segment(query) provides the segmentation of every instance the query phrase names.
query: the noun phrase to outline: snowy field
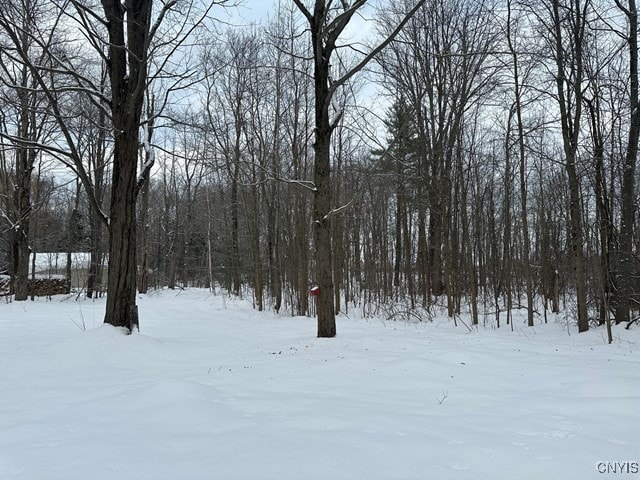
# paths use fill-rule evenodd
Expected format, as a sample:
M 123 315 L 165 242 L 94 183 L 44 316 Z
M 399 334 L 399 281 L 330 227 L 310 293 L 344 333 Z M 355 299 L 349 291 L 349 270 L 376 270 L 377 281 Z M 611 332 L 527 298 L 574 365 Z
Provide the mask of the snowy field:
M 578 336 L 559 321 L 527 329 L 518 318 L 516 331 L 454 328 L 446 318 L 423 324 L 340 317 L 336 339 L 316 339 L 314 319 L 281 317 L 253 311 L 248 303 L 196 291 L 154 293 L 139 299 L 142 333 L 126 336 L 118 329 L 101 325 L 104 303 L 61 298 L 0 305 L 0 480 L 394 480 L 475 480 L 640 478 L 632 467 L 640 462 L 640 330 L 615 329 L 616 343 L 606 346 L 604 328 Z M 615 463 L 627 462 L 629 473 L 611 473 Z

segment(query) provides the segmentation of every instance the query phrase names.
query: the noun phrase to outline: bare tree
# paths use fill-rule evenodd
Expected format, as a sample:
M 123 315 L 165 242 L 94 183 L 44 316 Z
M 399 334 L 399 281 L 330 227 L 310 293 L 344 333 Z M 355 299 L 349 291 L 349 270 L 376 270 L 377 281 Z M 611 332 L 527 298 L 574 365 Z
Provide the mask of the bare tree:
M 616 5 L 625 14 L 628 25 L 628 32 L 625 36 L 628 48 L 630 85 L 629 92 L 630 121 L 626 152 L 624 159 L 621 193 L 621 212 L 620 237 L 618 264 L 619 275 L 617 283 L 618 289 L 618 295 L 616 311 L 616 323 L 630 320 L 630 301 L 633 291 L 632 275 L 634 262 L 632 252 L 633 227 L 635 211 L 635 176 L 640 134 L 640 106 L 638 68 L 638 17 L 635 0 L 628 0 L 624 3 L 619 0 L 615 0 Z
M 108 36 L 108 50 L 106 62 L 111 89 L 110 109 L 114 135 L 113 146 L 113 172 L 111 186 L 109 233 L 108 290 L 105 318 L 105 323 L 132 329 L 138 327 L 138 318 L 136 302 L 136 217 L 137 171 L 139 140 L 139 128 L 147 80 L 147 70 L 149 47 L 151 36 L 152 0 L 130 0 L 123 5 L 119 0 L 104 0 L 102 4 L 103 12 L 100 22 L 105 26 Z M 94 11 L 76 3 L 80 15 L 97 15 Z
M 578 329 L 581 332 L 588 330 L 587 295 L 587 282 L 585 271 L 584 234 L 582 218 L 582 200 L 579 165 L 579 145 L 582 123 L 584 84 L 584 57 L 585 37 L 592 0 L 550 0 L 543 3 L 542 9 L 539 3 L 529 5 L 530 10 L 538 21 L 553 62 L 555 90 L 555 99 L 560 112 L 560 121 L 564 166 L 567 176 L 570 195 L 570 215 L 571 249 L 573 256 L 573 267 L 576 292 Z
M 74 51 L 55 48 L 40 34 L 32 34 L 28 37 L 45 53 L 48 63 L 32 61 L 24 48 L 20 48 L 20 34 L 25 33 L 3 17 L 0 25 L 10 39 L 15 59 L 29 69 L 46 98 L 60 130 L 63 141 L 45 146 L 48 152 L 57 156 L 77 173 L 96 211 L 101 211 L 100 204 L 95 195 L 92 180 L 85 167 L 79 146 L 66 117 L 62 102 L 72 92 L 85 94 L 95 106 L 107 112 L 113 134 L 112 154 L 113 160 L 109 217 L 102 212 L 99 217 L 109 228 L 109 255 L 108 294 L 105 318 L 106 323 L 131 329 L 137 327 L 137 309 L 135 301 L 136 275 L 136 198 L 142 182 L 152 167 L 152 161 L 144 164 L 138 180 L 139 131 L 145 94 L 150 79 L 148 75 L 150 56 L 157 49 L 168 49 L 169 53 L 164 55 L 162 65 L 166 65 L 173 54 L 180 48 L 212 6 L 225 1 L 212 2 L 192 25 L 187 19 L 193 18 L 194 3 L 186 5 L 187 11 L 175 12 L 177 0 L 164 1 L 155 12 L 152 0 L 103 0 L 100 7 L 89 1 L 68 0 L 55 5 L 54 20 L 46 25 L 67 25 L 72 21 L 84 34 L 80 36 L 91 46 L 96 57 L 105 64 L 110 88 L 108 92 L 101 90 L 82 65 L 92 61 L 78 58 L 80 40 L 67 43 L 74 46 Z M 55 74 L 67 83 L 50 84 L 45 80 Z M 173 26 L 159 35 L 164 21 L 172 15 L 171 22 Z M 161 77 L 162 66 L 157 71 Z
M 507 0 L 507 22 L 506 27 L 507 43 L 512 62 L 513 76 L 513 84 L 514 106 L 516 120 L 519 169 L 519 179 L 523 249 L 524 272 L 526 283 L 527 307 L 527 326 L 534 326 L 533 316 L 534 312 L 533 302 L 534 296 L 531 263 L 531 253 L 529 230 L 527 192 L 527 167 L 526 150 L 523 114 L 523 85 L 527 80 L 527 70 L 522 74 L 522 66 L 512 33 L 514 27 L 512 23 L 512 0 Z
M 243 178 L 249 178 L 248 170 L 256 166 L 248 158 L 252 153 L 248 131 L 256 119 L 253 110 L 259 96 L 255 79 L 258 66 L 260 43 L 255 35 L 230 30 L 223 48 L 207 52 L 203 67 L 207 73 L 206 84 L 206 101 L 207 131 L 211 132 L 215 150 L 219 152 L 224 164 L 230 188 L 230 256 L 231 290 L 234 295 L 240 295 L 244 263 L 240 250 L 240 216 Z M 252 137 L 259 135 L 259 131 L 254 131 Z M 257 196 L 257 187 L 253 192 Z M 255 250 L 253 255 L 260 255 Z
M 294 0 L 295 4 L 305 17 L 309 24 L 313 52 L 315 91 L 315 141 L 314 204 L 316 276 L 320 293 L 317 306 L 318 322 L 318 337 L 334 337 L 336 333 L 335 314 L 333 298 L 333 268 L 331 230 L 331 217 L 340 211 L 341 207 L 332 205 L 331 181 L 331 136 L 342 113 L 338 112 L 336 118 L 331 118 L 331 103 L 336 91 L 367 65 L 385 46 L 389 44 L 416 11 L 421 7 L 425 0 L 419 0 L 398 25 L 382 42 L 355 65 L 342 72 L 338 69 L 331 67 L 332 58 L 336 52 L 339 38 L 356 13 L 366 4 L 366 0 L 341 1 L 340 6 L 335 6 L 333 0 L 316 0 L 312 8 L 308 8 L 301 0 Z
M 13 130 L 3 129 L 2 138 L 8 142 L 6 147 L 14 152 L 14 185 L 10 208 L 12 239 L 12 274 L 15 299 L 19 301 L 27 299 L 30 246 L 30 227 L 32 211 L 32 174 L 41 148 L 37 145 L 51 135 L 51 126 L 46 114 L 44 97 L 39 91 L 36 78 L 27 64 L 20 59 L 22 55 L 31 62 L 45 65 L 49 63 L 46 50 L 33 40 L 33 36 L 47 36 L 41 40 L 55 46 L 56 40 L 53 31 L 42 31 L 38 24 L 51 13 L 51 7 L 38 0 L 28 0 L 24 2 L 0 2 L 0 29 L 6 40 L 0 47 L 0 78 L 10 94 L 4 117 L 5 128 L 10 122 Z M 10 119 L 9 111 L 13 111 L 15 115 Z

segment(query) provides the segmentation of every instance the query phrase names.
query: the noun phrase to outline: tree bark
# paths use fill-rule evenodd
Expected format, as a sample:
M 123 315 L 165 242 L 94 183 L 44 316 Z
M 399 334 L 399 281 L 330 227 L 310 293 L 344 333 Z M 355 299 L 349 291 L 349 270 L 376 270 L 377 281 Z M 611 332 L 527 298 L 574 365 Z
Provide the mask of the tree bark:
M 522 114 L 522 86 L 518 54 L 513 42 L 511 34 L 511 0 L 507 1 L 507 38 L 509 50 L 512 56 L 513 68 L 515 110 L 517 126 L 518 147 L 521 213 L 523 244 L 523 264 L 526 284 L 527 304 L 527 325 L 531 327 L 534 326 L 533 309 L 533 288 L 532 273 L 530 255 L 530 245 L 528 219 L 527 200 L 526 163 L 524 126 Z
M 28 296 L 29 255 L 30 253 L 29 238 L 31 211 L 31 174 L 33 165 L 30 161 L 29 151 L 26 147 L 22 146 L 17 150 L 15 200 L 14 201 L 16 218 L 13 230 L 14 276 L 14 300 L 21 301 L 27 300 Z
M 640 133 L 640 113 L 638 67 L 638 20 L 635 0 L 628 0 L 628 7 L 623 7 L 619 0 L 616 0 L 616 4 L 626 14 L 629 24 L 629 29 L 627 40 L 629 51 L 630 83 L 629 99 L 631 115 L 627 147 L 623 167 L 623 175 L 620 195 L 621 201 L 621 214 L 620 237 L 618 265 L 618 294 L 615 321 L 618 323 L 630 320 L 630 300 L 633 294 L 633 284 L 632 277 L 634 260 L 632 251 L 633 229 L 635 210 L 635 174 Z
M 557 70 L 556 78 L 557 96 L 560 112 L 564 153 L 565 168 L 568 178 L 570 194 L 570 231 L 577 305 L 578 332 L 588 331 L 587 294 L 583 245 L 583 234 L 581 212 L 581 195 L 579 178 L 576 165 L 583 96 L 583 42 L 586 23 L 586 4 L 582 6 L 580 0 L 573 0 L 572 15 L 570 32 L 572 51 L 566 53 L 563 42 L 562 17 L 559 0 L 552 0 L 553 30 L 555 48 L 554 52 Z M 575 62 L 570 66 L 570 76 L 565 73 L 567 53 L 571 55 L 569 61 Z M 567 96 L 568 92 L 574 96 L 573 104 Z
M 320 292 L 317 298 L 317 337 L 334 337 L 336 333 L 335 315 L 333 293 L 333 283 L 331 237 L 331 224 L 329 216 L 331 209 L 330 141 L 331 137 L 331 130 L 328 107 L 329 103 L 328 82 L 329 66 L 322 53 L 318 53 L 316 58 L 315 73 L 315 79 L 316 105 L 315 109 L 316 127 L 314 178 L 315 189 L 314 196 L 315 242 L 316 279 Z
M 317 300 L 318 324 L 318 337 L 334 337 L 336 333 L 335 314 L 333 296 L 333 288 L 331 222 L 332 211 L 330 153 L 331 135 L 335 125 L 331 123 L 329 109 L 335 91 L 361 70 L 392 40 L 425 0 L 419 0 L 392 33 L 353 67 L 349 69 L 338 79 L 330 81 L 330 61 L 337 47 L 336 42 L 356 12 L 365 4 L 367 0 L 342 1 L 342 12 L 331 18 L 331 1 L 316 0 L 312 13 L 306 8 L 301 0 L 293 1 L 307 19 L 310 27 L 314 66 L 315 118 L 315 141 L 313 146 L 315 155 L 314 176 L 314 206 L 316 277 L 320 292 Z
M 137 321 L 136 296 L 136 220 L 137 168 L 139 148 L 139 129 L 147 75 L 147 60 L 152 0 L 127 0 L 124 5 L 118 0 L 102 0 L 109 40 L 109 59 L 107 64 L 112 93 L 111 106 L 114 133 L 113 168 L 110 209 L 108 277 L 108 292 L 104 322 L 116 326 L 125 327 L 131 331 Z
M 14 263 L 14 300 L 19 301 L 25 301 L 28 297 L 28 284 L 30 243 L 30 226 L 32 210 L 31 197 L 31 179 L 36 156 L 36 151 L 25 144 L 18 144 L 16 151 L 16 179 L 14 203 L 15 220 L 13 229 Z M 18 89 L 19 109 L 18 137 L 26 142 L 30 140 L 36 140 L 33 137 L 35 114 L 31 98 L 33 94 L 28 92 L 29 82 L 28 66 L 23 66 L 20 83 L 22 87 Z M 34 27 L 27 24 L 21 40 L 23 44 L 23 48 L 28 49 L 29 39 L 27 29 Z

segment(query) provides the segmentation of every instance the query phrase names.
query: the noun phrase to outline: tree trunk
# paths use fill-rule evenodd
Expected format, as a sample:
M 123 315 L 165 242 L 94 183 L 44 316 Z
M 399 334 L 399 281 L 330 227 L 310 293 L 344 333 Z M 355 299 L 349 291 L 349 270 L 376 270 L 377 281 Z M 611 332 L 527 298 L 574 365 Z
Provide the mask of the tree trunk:
M 552 0 L 552 6 L 555 49 L 554 53 L 557 69 L 556 82 L 563 141 L 565 168 L 568 178 L 570 194 L 570 225 L 571 247 L 574 264 L 574 277 L 576 289 L 578 332 L 588 331 L 587 302 L 587 292 L 584 268 L 583 235 L 581 212 L 581 199 L 580 184 L 576 165 L 583 97 L 583 43 L 586 20 L 586 7 L 580 4 L 580 0 L 574 0 L 570 31 L 572 51 L 566 53 L 563 41 L 563 15 L 560 11 L 559 0 Z M 573 62 L 568 77 L 565 71 L 567 62 Z M 574 97 L 573 101 L 567 97 L 567 92 Z
M 14 237 L 13 247 L 14 251 L 14 281 L 13 285 L 14 293 L 14 300 L 21 301 L 27 300 L 28 294 L 29 253 L 30 253 L 28 240 L 29 230 L 24 223 L 24 216 L 22 221 L 18 224 L 13 233 Z
M 313 146 L 315 155 L 314 182 L 314 206 L 316 275 L 320 293 L 317 300 L 318 322 L 318 337 L 334 337 L 336 333 L 333 288 L 331 224 L 332 204 L 330 157 L 331 137 L 335 125 L 331 124 L 329 109 L 333 95 L 338 87 L 345 84 L 352 77 L 361 70 L 392 40 L 425 0 L 419 0 L 391 34 L 352 68 L 348 70 L 339 78 L 330 81 L 331 58 L 337 47 L 337 41 L 355 13 L 364 5 L 364 1 L 349 2 L 345 0 L 341 4 L 342 11 L 331 18 L 333 13 L 332 1 L 316 0 L 312 13 L 306 8 L 301 0 L 293 0 L 297 7 L 304 15 L 309 23 L 313 53 L 314 69 L 315 113 L 315 141 Z
M 393 285 L 396 292 L 396 301 L 399 294 L 401 267 L 402 265 L 402 227 L 404 220 L 404 189 L 401 163 L 397 161 L 397 173 L 396 206 L 395 223 L 394 264 Z
M 232 276 L 231 281 L 232 293 L 237 296 L 239 296 L 241 292 L 240 265 L 239 236 L 239 218 L 238 195 L 238 181 L 237 177 L 239 173 L 239 157 L 235 164 L 235 166 L 231 188 L 231 262 Z
M 587 304 L 587 296 L 584 266 L 583 236 L 581 214 L 580 187 L 575 164 L 575 160 L 566 163 L 566 170 L 569 178 L 570 198 L 571 249 L 574 257 L 574 270 L 576 286 L 577 303 L 578 311 L 578 329 L 580 333 L 588 330 Z
M 331 222 L 329 216 L 331 209 L 330 154 L 330 139 L 331 131 L 327 100 L 328 94 L 327 90 L 328 66 L 316 60 L 316 140 L 314 146 L 315 158 L 314 181 L 315 186 L 314 197 L 315 241 L 316 278 L 320 293 L 317 298 L 317 337 L 334 337 L 336 333 L 335 313 L 334 309 L 331 237 Z
M 332 52 L 324 45 L 323 17 L 326 15 L 324 1 L 317 1 L 311 32 L 314 56 L 315 123 L 314 162 L 314 212 L 316 279 L 320 292 L 317 298 L 317 337 L 334 337 L 336 333 L 333 288 L 331 224 L 330 216 L 331 206 L 331 183 L 330 152 L 332 128 L 330 121 L 329 108 L 331 97 L 329 90 L 329 57 Z
M 263 287 L 263 282 L 262 261 L 260 247 L 260 220 L 261 210 L 259 206 L 260 202 L 258 198 L 257 177 L 255 170 L 255 164 L 254 162 L 253 179 L 253 184 L 251 188 L 251 197 L 253 212 L 253 216 L 252 221 L 253 225 L 252 232 L 252 249 L 254 261 L 254 294 L 257 308 L 260 312 L 264 310 Z
M 504 286 L 506 297 L 506 311 L 507 317 L 506 321 L 508 325 L 511 323 L 512 313 L 512 264 L 511 241 L 512 226 L 511 213 L 511 197 L 512 175 L 510 141 L 510 133 L 512 117 L 513 112 L 509 112 L 507 132 L 507 137 L 505 143 L 505 162 L 504 185 L 503 217 L 504 221 L 503 248 L 503 269 L 502 282 Z
M 132 327 L 129 315 L 135 305 L 136 293 L 136 183 L 138 144 L 137 125 L 132 125 L 129 129 L 115 135 L 113 177 L 110 207 L 109 244 L 108 279 L 108 289 L 105 318 L 105 323 L 130 329 Z
M 270 295 L 273 307 L 277 314 L 280 310 L 282 302 L 282 295 L 281 278 L 277 236 L 276 216 L 275 205 L 271 204 L 268 208 L 267 217 L 267 246 L 269 262 L 269 287 Z
M 633 294 L 633 281 L 632 277 L 634 260 L 632 252 L 633 228 L 635 209 L 635 174 L 640 132 L 640 113 L 638 67 L 638 25 L 636 5 L 635 0 L 628 0 L 628 8 L 624 8 L 618 1 L 616 2 L 626 15 L 629 22 L 629 33 L 627 39 L 629 48 L 630 82 L 630 106 L 631 114 L 627 148 L 624 163 L 622 185 L 620 194 L 621 202 L 621 215 L 618 275 L 618 295 L 615 322 L 630 321 L 630 300 Z
M 429 226 L 428 257 L 428 269 L 430 273 L 429 281 L 432 295 L 435 297 L 441 296 L 443 290 L 442 273 L 442 241 L 443 219 L 441 200 L 434 195 L 430 204 Z
M 102 261 L 103 251 L 102 244 L 103 224 L 100 215 L 93 206 L 90 206 L 90 261 L 87 282 L 87 297 L 92 298 L 102 291 Z M 97 181 L 95 185 L 96 194 L 96 198 L 102 199 L 101 188 Z
M 140 267 L 138 287 L 139 293 L 146 294 L 149 287 L 149 278 L 148 274 L 149 268 L 148 255 L 149 245 L 148 247 L 149 229 L 148 211 L 149 209 L 149 176 L 142 181 L 144 182 L 141 189 L 140 222 L 141 233 L 140 244 Z
M 90 235 L 90 262 L 87 280 L 87 297 L 91 299 L 98 290 L 102 294 L 102 275 L 103 247 L 102 243 L 103 233 L 103 223 L 102 214 L 99 210 L 102 206 L 104 191 L 103 187 L 106 162 L 106 125 L 107 121 L 105 112 L 100 111 L 98 121 L 98 131 L 95 148 L 95 157 L 89 160 L 92 162 L 93 180 L 95 203 L 89 201 Z M 101 89 L 104 93 L 105 87 L 106 79 L 102 76 Z
M 29 256 L 30 252 L 29 240 L 30 222 L 32 210 L 31 199 L 31 179 L 36 152 L 25 144 L 19 144 L 16 151 L 16 181 L 14 203 L 15 219 L 13 231 L 14 261 L 14 297 L 16 301 L 25 301 L 28 297 Z M 21 84 L 26 90 L 20 89 L 18 93 L 20 105 L 20 115 L 18 129 L 19 138 L 23 140 L 28 141 L 34 127 L 32 123 L 34 113 L 30 104 L 30 95 L 26 89 L 29 82 L 26 65 L 21 73 Z M 22 42 L 26 45 L 28 41 L 28 37 L 25 31 Z
M 141 197 L 140 210 L 140 226 L 141 230 L 140 247 L 140 262 L 138 282 L 138 292 L 144 294 L 148 292 L 148 252 L 149 248 L 148 243 L 149 230 L 148 219 L 149 214 L 150 174 L 146 171 L 142 180 L 142 184 L 140 190 Z M 144 173 L 146 165 L 153 161 L 152 142 L 154 132 L 155 114 L 155 96 L 152 94 L 147 96 L 147 111 L 146 134 L 144 149 L 144 155 L 141 162 L 141 169 Z
M 425 207 L 421 204 L 419 206 L 418 219 L 418 231 L 417 254 L 418 273 L 420 281 L 420 290 L 423 306 L 427 306 L 430 302 L 430 296 L 428 276 L 428 267 L 427 262 L 428 252 L 426 237 L 426 214 Z
M 525 140 L 524 127 L 522 115 L 522 98 L 519 59 L 517 51 L 513 43 L 511 35 L 511 0 L 507 4 L 508 13 L 507 24 L 507 37 L 509 49 L 512 55 L 514 84 L 515 108 L 517 126 L 518 144 L 521 213 L 523 244 L 523 264 L 526 284 L 527 304 L 527 325 L 531 327 L 534 326 L 533 312 L 533 286 L 530 255 L 530 245 L 528 221 L 527 198 L 526 169 Z
M 152 0 L 128 0 L 123 7 L 119 0 L 102 0 L 109 37 L 109 53 L 108 68 L 112 93 L 111 105 L 114 133 L 112 186 L 111 191 L 109 233 L 108 288 L 105 316 L 105 323 L 131 330 L 137 326 L 136 287 L 136 219 L 137 169 L 139 146 L 139 128 L 147 79 L 147 52 L 152 4 Z

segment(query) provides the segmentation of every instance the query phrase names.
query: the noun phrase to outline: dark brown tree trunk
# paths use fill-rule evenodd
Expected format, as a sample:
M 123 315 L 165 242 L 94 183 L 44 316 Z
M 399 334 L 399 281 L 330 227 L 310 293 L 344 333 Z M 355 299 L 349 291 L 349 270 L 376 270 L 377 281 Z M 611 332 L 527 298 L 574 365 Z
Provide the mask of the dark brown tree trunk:
M 325 30 L 325 20 L 328 13 L 324 0 L 316 0 L 313 16 L 310 20 L 312 44 L 314 60 L 315 123 L 314 162 L 314 210 L 316 282 L 320 290 L 316 303 L 317 313 L 317 337 L 334 337 L 336 333 L 334 302 L 332 246 L 330 213 L 332 204 L 330 157 L 331 139 L 332 129 L 329 111 L 331 96 L 329 89 L 330 57 L 336 45 L 326 45 L 326 35 L 330 32 Z
M 407 287 L 406 293 L 409 297 L 412 310 L 415 307 L 414 284 L 413 272 L 412 237 L 410 229 L 408 216 L 407 214 L 406 195 L 403 194 L 402 230 L 404 257 L 404 266 L 405 280 Z
M 30 254 L 29 237 L 31 210 L 31 199 L 30 186 L 32 166 L 29 163 L 29 151 L 24 147 L 18 148 L 18 156 L 16 172 L 16 188 L 14 205 L 15 205 L 16 218 L 15 225 L 13 229 L 14 279 L 13 288 L 16 301 L 23 301 L 28 299 L 28 292 L 29 254 Z
M 461 216 L 462 238 L 463 244 L 467 250 L 464 253 L 466 267 L 466 271 L 470 285 L 470 299 L 472 318 L 472 325 L 478 325 L 478 306 L 477 277 L 476 266 L 474 262 L 473 249 L 473 245 L 471 241 L 469 220 L 468 217 L 468 182 L 463 179 L 463 186 L 461 194 Z M 460 165 L 460 175 L 462 178 L 462 169 Z
M 418 231 L 417 254 L 418 273 L 420 281 L 420 290 L 423 306 L 427 306 L 430 301 L 430 296 L 428 274 L 428 267 L 427 260 L 428 256 L 427 251 L 428 251 L 426 237 L 426 210 L 423 205 L 420 205 L 418 215 Z
M 443 292 L 442 269 L 442 239 L 443 223 L 442 202 L 438 194 L 433 194 L 430 203 L 428 254 L 428 268 L 430 276 L 429 281 L 431 289 L 431 294 L 436 297 L 440 296 Z
M 623 175 L 620 195 L 621 201 L 621 214 L 620 237 L 618 265 L 618 293 L 615 322 L 618 323 L 630 320 L 630 301 L 633 294 L 633 279 L 632 279 L 634 260 L 632 249 L 634 214 L 635 216 L 635 174 L 640 133 L 640 114 L 638 64 L 638 20 L 635 0 L 628 0 L 627 8 L 623 6 L 620 1 L 616 0 L 616 4 L 626 14 L 629 24 L 629 32 L 627 38 L 629 50 L 630 84 L 629 98 L 631 114 L 627 147 L 623 168 Z
M 588 331 L 587 298 L 583 244 L 583 237 L 581 213 L 580 185 L 576 169 L 575 158 L 566 162 L 566 169 L 569 181 L 570 199 L 571 247 L 574 259 L 574 267 L 576 290 L 578 313 L 578 332 Z
M 239 216 L 238 193 L 238 181 L 237 177 L 239 174 L 239 152 L 238 157 L 235 163 L 231 187 L 231 265 L 232 271 L 231 286 L 233 295 L 239 296 L 241 292 L 240 263 L 241 263 L 239 245 Z
M 330 153 L 332 132 L 335 126 L 331 123 L 329 109 L 332 98 L 337 89 L 362 69 L 392 40 L 425 0 L 418 0 L 414 7 L 385 40 L 372 50 L 354 67 L 350 69 L 339 78 L 330 81 L 331 58 L 336 49 L 338 39 L 356 12 L 365 4 L 367 0 L 342 1 L 340 12 L 332 17 L 331 1 L 315 0 L 312 14 L 301 0 L 293 1 L 309 22 L 314 62 L 315 122 L 314 205 L 316 277 L 320 293 L 317 300 L 318 324 L 318 337 L 335 337 L 336 331 L 333 291 L 331 220 L 332 211 Z
M 105 317 L 105 323 L 131 330 L 137 327 L 136 286 L 136 219 L 137 169 L 139 146 L 139 128 L 147 77 L 147 58 L 152 0 L 127 0 L 124 5 L 118 0 L 102 0 L 109 40 L 109 52 L 108 69 L 111 86 L 111 107 L 114 133 L 112 186 L 111 191 L 109 233 L 108 288 Z
M 309 250 L 308 239 L 309 229 L 307 223 L 307 217 L 308 213 L 306 210 L 307 203 L 301 197 L 301 193 L 298 198 L 298 203 L 295 214 L 296 220 L 294 230 L 294 280 L 294 288 L 296 292 L 296 314 L 301 316 L 309 314 Z
M 261 213 L 258 189 L 257 186 L 258 179 L 255 169 L 255 163 L 253 163 L 253 175 L 251 191 L 252 213 L 252 251 L 254 262 L 254 295 L 257 308 L 259 312 L 264 310 L 263 287 L 264 282 L 262 268 L 262 261 L 260 245 L 260 217 Z
M 328 59 L 323 59 L 324 53 L 319 52 L 316 57 L 315 76 L 316 108 L 315 112 L 316 124 L 316 137 L 314 145 L 315 158 L 314 173 L 314 208 L 316 279 L 320 292 L 317 298 L 317 337 L 334 337 L 336 333 L 335 315 L 333 293 L 333 283 L 331 237 L 331 223 L 329 215 L 331 210 L 331 192 L 330 149 L 331 129 L 328 108 L 329 104 L 328 83 L 329 68 Z
M 609 271 L 610 261 L 610 242 L 612 222 L 610 213 L 604 166 L 605 145 L 603 131 L 603 124 L 600 104 L 601 100 L 598 96 L 601 85 L 594 82 L 591 87 L 594 94 L 593 98 L 585 101 L 588 110 L 591 127 L 591 138 L 593 146 L 593 160 L 595 173 L 594 178 L 594 188 L 596 207 L 596 222 L 598 229 L 597 238 L 598 242 L 599 258 L 597 279 L 598 287 L 597 291 L 599 316 L 599 325 L 605 324 L 610 318 L 609 311 L 611 292 L 611 279 Z
M 90 235 L 90 261 L 87 282 L 87 297 L 92 298 L 95 293 L 102 294 L 102 282 L 103 242 L 102 243 L 104 223 L 100 209 L 102 207 L 104 191 L 104 178 L 106 163 L 106 125 L 107 121 L 105 112 L 100 110 L 98 114 L 98 132 L 95 141 L 94 157 L 90 159 L 93 178 L 93 183 L 95 203 L 89 201 Z M 101 87 L 101 91 L 104 92 L 106 83 L 105 72 L 103 72 Z
M 341 310 L 341 287 L 343 283 L 343 250 L 342 237 L 343 223 L 341 218 L 335 217 L 332 222 L 332 250 L 333 254 L 334 310 L 338 314 Z M 342 170 L 341 166 L 342 162 L 342 152 L 337 152 L 337 168 L 334 175 L 335 181 L 335 202 L 341 202 L 341 180 Z
M 293 305 L 292 309 L 295 315 L 302 316 L 309 314 L 309 256 L 310 252 L 309 239 L 309 217 L 307 192 L 297 188 L 293 193 L 294 201 L 291 209 L 293 222 L 293 256 L 291 270 L 293 297 Z M 302 96 L 299 92 L 300 86 L 296 83 L 294 87 L 296 94 L 294 98 L 294 111 L 291 128 L 291 145 L 290 154 L 292 158 L 295 178 L 304 179 L 308 177 L 308 150 L 303 143 L 304 131 L 309 129 L 308 121 L 303 123 L 301 118 L 306 108 L 302 105 Z M 292 57 L 290 68 L 295 69 L 295 62 Z M 300 127 L 302 122 L 305 127 Z
M 396 296 L 399 294 L 400 280 L 402 261 L 402 254 L 403 250 L 402 245 L 402 226 L 404 222 L 404 214 L 406 211 L 404 207 L 404 187 L 403 183 L 401 162 L 397 161 L 397 175 L 396 204 L 394 242 L 394 270 L 393 285 L 396 291 Z
M 144 179 L 140 194 L 141 194 L 140 202 L 140 226 L 141 230 L 140 245 L 140 268 L 138 284 L 138 289 L 139 293 L 144 294 L 148 292 L 149 284 L 149 251 L 149 222 L 148 218 L 149 214 L 149 177 Z
M 103 248 L 102 244 L 103 234 L 103 224 L 100 212 L 99 213 L 93 205 L 90 205 L 90 261 L 87 282 L 87 297 L 92 298 L 96 295 L 102 293 L 102 276 Z M 100 203 L 102 200 L 102 178 L 104 166 L 99 167 L 99 172 L 95 173 L 96 180 L 94 183 L 95 195 Z
M 269 263 L 269 286 L 271 299 L 274 311 L 279 312 L 282 304 L 282 291 L 280 265 L 277 231 L 275 205 L 271 204 L 268 208 L 267 217 L 267 247 Z
M 113 177 L 110 207 L 108 279 L 108 288 L 105 319 L 105 323 L 132 329 L 131 321 L 129 315 L 135 305 L 136 288 L 136 186 L 138 144 L 137 123 L 115 136 Z
M 278 200 L 280 189 L 277 182 L 272 182 L 270 188 L 263 193 L 266 199 L 267 213 L 267 248 L 269 272 L 269 290 L 273 309 L 278 313 L 282 305 L 282 281 L 281 276 L 279 244 L 280 233 L 278 227 L 278 217 L 281 209 Z M 281 60 L 281 55 L 279 52 L 275 76 L 275 109 L 274 116 L 272 154 L 272 178 L 277 178 L 280 172 L 280 147 L 279 136 L 283 121 L 282 109 L 281 105 L 283 90 Z
M 555 49 L 554 53 L 557 69 L 556 78 L 557 96 L 560 112 L 564 152 L 565 169 L 567 174 L 570 194 L 570 231 L 577 305 L 578 332 L 588 331 L 587 300 L 587 292 L 584 257 L 580 183 L 576 165 L 583 97 L 583 46 L 588 0 L 584 5 L 578 0 L 572 0 L 570 29 L 569 34 L 572 51 L 566 53 L 563 41 L 563 23 L 564 10 L 561 14 L 559 0 L 552 0 L 553 32 Z M 566 95 L 573 95 L 573 103 Z M 566 62 L 573 62 L 569 69 Z
M 508 325 L 511 323 L 512 311 L 512 298 L 513 294 L 512 289 L 512 264 L 511 241 L 512 226 L 511 213 L 511 188 L 513 179 L 511 162 L 510 137 L 511 122 L 513 112 L 509 112 L 508 129 L 505 148 L 505 162 L 504 185 L 503 216 L 504 223 L 503 228 L 503 272 L 502 281 L 506 296 L 506 311 L 507 317 L 506 321 Z
M 32 211 L 31 198 L 31 178 L 36 155 L 36 152 L 25 144 L 19 144 L 16 153 L 16 181 L 14 197 L 14 207 L 15 217 L 13 231 L 14 278 L 13 286 L 15 301 L 23 301 L 28 299 L 28 282 L 30 246 L 30 223 Z M 29 80 L 28 69 L 24 65 L 20 80 L 22 88 L 18 89 L 19 107 L 19 116 L 18 135 L 21 140 L 29 141 L 35 127 L 35 112 L 32 107 L 30 99 L 32 95 L 28 90 Z M 24 48 L 28 49 L 29 38 L 26 29 L 34 26 L 26 24 L 22 40 Z
M 507 36 L 508 46 L 512 57 L 513 65 L 514 92 L 515 102 L 514 106 L 516 115 L 518 144 L 521 214 L 523 245 L 523 264 L 526 284 L 527 304 L 527 325 L 531 327 L 534 326 L 533 309 L 533 286 L 530 255 L 530 245 L 528 220 L 527 199 L 526 165 L 525 142 L 524 126 L 522 114 L 522 84 L 518 54 L 513 42 L 511 32 L 511 27 L 512 1 L 507 1 Z

